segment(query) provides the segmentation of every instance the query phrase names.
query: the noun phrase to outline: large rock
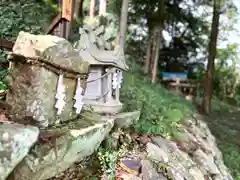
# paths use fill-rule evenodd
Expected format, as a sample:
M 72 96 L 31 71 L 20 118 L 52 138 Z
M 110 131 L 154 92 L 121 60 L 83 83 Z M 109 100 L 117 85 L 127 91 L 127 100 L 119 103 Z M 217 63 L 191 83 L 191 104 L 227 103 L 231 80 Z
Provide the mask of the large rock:
M 8 77 L 11 88 L 7 95 L 7 101 L 12 107 L 10 114 L 13 119 L 18 119 L 18 123 L 22 123 L 23 120 L 27 119 L 32 124 L 37 124 L 41 127 L 46 127 L 51 124 L 54 124 L 60 121 L 66 121 L 76 117 L 75 109 L 73 108 L 75 91 L 76 88 L 77 76 L 81 75 L 82 85 L 84 89 L 85 83 L 89 69 L 89 63 L 82 61 L 77 52 L 67 40 L 56 36 L 46 35 L 35 35 L 23 32 L 20 32 L 13 48 L 13 55 L 8 59 L 11 60 L 11 64 Z M 64 75 L 63 83 L 66 88 L 66 98 L 65 100 L 66 104 L 61 115 L 57 116 L 55 106 L 56 101 L 55 97 L 57 89 L 58 75 L 62 73 Z
M 105 122 L 99 123 L 95 125 L 85 128 L 81 128 L 82 125 L 76 125 L 74 128 L 70 126 L 66 127 L 62 127 L 59 131 L 53 130 L 55 135 L 55 139 L 51 144 L 47 143 L 36 146 L 24 159 L 15 169 L 11 175 L 11 180 L 44 180 L 53 177 L 67 169 L 75 162 L 81 161 L 87 156 L 91 155 L 99 146 L 107 134 L 109 133 L 113 126 L 114 122 L 110 119 Z M 48 130 L 48 134 L 52 134 L 50 130 Z
M 152 161 L 163 163 L 167 163 L 169 160 L 167 152 L 165 152 L 165 151 L 154 144 L 150 143 L 147 143 L 147 150 L 146 148 L 148 155 Z
M 145 180 L 167 180 L 167 178 L 166 178 L 161 174 L 159 174 L 153 166 L 151 162 L 148 160 L 143 160 L 141 161 L 142 169 L 142 179 Z
M 151 138 L 154 143 L 148 143 L 146 148 L 148 155 L 150 159 L 165 177 L 169 177 L 174 180 L 206 180 L 204 179 L 222 180 L 226 179 L 233 180 L 227 168 L 224 164 L 221 153 L 216 144 L 215 139 L 211 133 L 205 122 L 200 119 L 196 120 L 191 118 L 186 120 L 182 133 L 185 138 L 181 141 L 173 142 L 162 137 L 157 136 Z
M 35 127 L 31 126 L 27 126 L 16 124 L 4 124 L 0 125 L 0 180 L 5 180 L 12 171 L 22 160 L 28 153 L 33 144 L 37 141 L 39 133 L 39 129 Z
M 203 166 L 206 170 L 206 171 L 212 175 L 216 175 L 220 174 L 220 172 L 217 166 L 214 161 L 214 158 L 210 155 L 205 154 L 201 149 L 199 149 L 195 151 L 193 155 L 195 160 L 199 165 Z
M 160 173 L 164 174 L 165 177 L 175 180 L 205 180 L 204 176 L 201 171 L 197 168 L 197 165 L 191 158 L 188 154 L 178 149 L 174 142 L 164 139 L 161 137 L 152 137 L 153 141 L 157 144 L 156 145 L 149 143 L 148 142 L 147 148 L 148 156 L 154 163 Z M 169 159 L 164 161 L 163 158 Z
M 177 145 L 173 142 L 165 139 L 160 136 L 156 136 L 151 138 L 154 143 L 155 144 L 166 152 L 172 152 L 177 150 L 178 149 Z

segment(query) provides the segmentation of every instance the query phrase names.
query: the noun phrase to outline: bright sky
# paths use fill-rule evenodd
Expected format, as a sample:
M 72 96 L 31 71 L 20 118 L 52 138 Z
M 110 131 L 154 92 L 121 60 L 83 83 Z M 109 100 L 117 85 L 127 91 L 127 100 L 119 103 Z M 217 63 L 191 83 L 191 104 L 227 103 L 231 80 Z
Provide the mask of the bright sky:
M 240 36 L 238 35 L 233 35 L 235 36 L 229 36 L 229 40 L 230 42 L 239 43 L 240 45 Z M 238 0 L 233 0 L 233 1 L 235 4 L 238 10 L 238 15 L 237 19 L 239 19 L 240 20 L 240 1 Z M 235 25 L 235 27 L 238 31 L 239 29 L 239 33 L 240 35 L 240 21 Z
M 218 47 L 221 48 L 225 48 L 227 44 L 232 44 L 234 43 L 239 44 L 238 51 L 239 57 L 240 55 L 240 0 L 232 0 L 232 2 L 236 5 L 238 12 L 238 16 L 234 18 L 237 19 L 238 22 L 234 24 L 234 28 L 238 31 L 237 32 L 235 31 L 229 32 L 222 34 L 222 36 L 227 37 L 226 40 L 223 41 L 219 39 L 218 43 Z M 231 25 L 227 23 L 232 20 L 225 18 L 227 17 L 223 15 L 225 14 L 222 14 L 220 20 L 220 28 L 221 26 L 223 27 L 229 25 Z M 211 23 L 212 17 L 210 16 L 206 17 L 205 17 L 209 22 L 210 23 Z M 228 59 L 227 61 L 230 66 L 232 64 L 232 60 Z M 204 10 L 204 9 L 199 8 L 199 13 L 201 14 Z M 212 13 L 212 7 L 211 9 L 205 10 L 205 11 Z M 203 54 L 200 51 L 198 55 L 200 58 Z M 240 62 L 237 62 L 237 63 L 240 69 Z M 203 63 L 206 65 L 207 65 L 207 62 Z M 230 22 L 231 24 L 234 22 Z M 222 32 L 221 29 L 220 32 Z M 221 34 L 219 34 L 220 35 L 221 37 Z
M 229 25 L 230 25 L 233 23 L 235 23 L 234 26 L 234 28 L 239 32 L 228 32 L 221 35 L 228 38 L 225 39 L 227 40 L 221 41 L 217 41 L 219 42 L 218 47 L 222 48 L 226 47 L 227 44 L 232 44 L 234 43 L 239 44 L 238 50 L 239 58 L 240 60 L 240 0 L 229 0 L 231 1 L 235 4 L 238 10 L 238 15 L 239 16 L 235 17 L 238 21 L 237 23 L 234 22 L 230 22 L 230 24 L 229 23 L 229 19 L 225 18 L 227 17 L 223 15 L 221 15 L 220 23 L 220 27 L 222 24 L 222 27 Z M 211 18 L 212 12 L 212 8 L 200 7 L 196 9 L 195 10 L 195 15 L 201 17 L 203 13 L 208 12 L 206 13 L 210 15 L 209 16 L 205 16 L 206 20 L 211 24 L 212 16 Z M 162 33 L 165 40 L 165 41 L 170 42 L 172 38 L 167 31 L 164 30 Z M 200 53 L 203 51 L 200 49 L 196 50 L 199 52 L 197 57 L 192 59 L 192 61 L 196 61 L 196 58 L 199 59 L 206 56 L 205 55 L 205 54 Z M 193 5 L 193 2 L 190 0 L 186 0 L 186 1 L 189 6 Z M 182 8 L 187 8 L 187 6 L 183 4 L 182 3 Z M 231 60 L 227 60 L 229 64 L 229 66 L 232 62 Z M 237 62 L 237 63 L 239 67 L 239 72 L 240 70 L 240 62 Z M 141 29 L 140 31 L 142 32 L 139 34 L 143 34 L 145 35 Z M 210 37 L 206 36 L 204 37 L 207 39 Z
M 240 56 L 240 1 L 238 0 L 233 0 L 233 3 L 236 5 L 238 13 L 238 16 L 236 17 L 238 21 L 234 26 L 237 31 L 238 32 L 233 32 L 229 33 L 228 40 L 227 42 L 219 44 L 220 47 L 224 47 L 225 45 L 229 43 L 230 44 L 234 43 L 239 44 L 238 51 L 238 56 Z M 240 62 L 237 62 L 237 66 L 239 70 L 240 67 Z M 232 61 L 230 60 L 228 60 L 229 65 L 231 65 Z

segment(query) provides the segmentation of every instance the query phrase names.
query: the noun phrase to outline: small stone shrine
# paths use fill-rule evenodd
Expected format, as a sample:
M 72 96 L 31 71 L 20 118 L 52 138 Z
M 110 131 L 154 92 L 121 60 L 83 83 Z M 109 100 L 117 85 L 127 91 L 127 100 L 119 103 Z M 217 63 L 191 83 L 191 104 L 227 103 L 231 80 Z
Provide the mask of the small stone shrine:
M 84 101 L 85 107 L 90 107 L 96 112 L 102 114 L 115 114 L 119 113 L 122 108 L 122 104 L 119 99 L 119 90 L 123 79 L 122 72 L 128 69 L 125 60 L 123 49 L 119 48 L 115 48 L 115 50 L 112 50 L 111 41 L 111 37 L 107 31 L 106 32 L 104 26 L 85 25 L 79 29 L 80 39 L 75 45 L 76 50 L 79 52 L 79 56 L 90 64 L 90 68 L 89 77 L 87 83 L 86 92 L 83 99 Z
M 81 111 L 83 104 L 83 94 L 85 89 L 85 85 L 89 69 L 89 63 L 82 60 L 69 42 L 65 39 L 49 35 L 35 35 L 21 31 L 13 47 L 13 51 L 9 58 L 10 62 L 9 77 L 9 81 L 11 89 L 7 95 L 7 102 L 13 107 L 10 114 L 13 119 L 27 122 L 17 122 L 37 125 L 40 127 L 47 127 L 50 125 L 56 124 L 62 121 L 66 121 L 70 119 L 74 119 Z
M 119 90 L 122 79 L 122 71 L 127 69 L 125 62 L 123 50 L 111 51 L 108 44 L 104 39 L 102 27 L 92 29 L 85 25 L 81 30 L 81 38 L 75 48 L 65 39 L 49 35 L 35 35 L 24 32 L 20 32 L 18 37 L 14 45 L 13 50 L 8 59 L 10 60 L 9 79 L 10 90 L 7 94 L 7 103 L 12 106 L 10 113 L 11 119 L 19 124 L 24 124 L 36 126 L 42 129 L 34 134 L 39 138 L 32 142 L 33 147 L 28 146 L 25 154 L 20 158 L 14 159 L 10 162 L 5 161 L 3 165 L 10 169 L 4 176 L 9 176 L 11 180 L 45 180 L 53 177 L 68 169 L 75 163 L 83 160 L 90 155 L 94 153 L 101 143 L 107 136 L 114 126 L 120 127 L 128 127 L 139 119 L 140 111 L 121 113 L 122 104 L 119 100 Z M 11 157 L 16 155 L 20 150 L 13 149 L 10 153 Z M 20 162 L 17 165 L 11 166 L 11 162 Z M 8 152 L 8 146 L 4 150 Z M 94 110 L 89 111 L 88 107 Z

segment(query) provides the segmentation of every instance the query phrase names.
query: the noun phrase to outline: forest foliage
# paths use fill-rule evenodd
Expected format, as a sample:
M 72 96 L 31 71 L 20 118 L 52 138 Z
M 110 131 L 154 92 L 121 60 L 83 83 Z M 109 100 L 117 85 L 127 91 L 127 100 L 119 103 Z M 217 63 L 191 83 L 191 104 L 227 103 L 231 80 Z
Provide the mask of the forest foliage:
M 130 71 L 125 73 L 124 85 L 121 93 L 125 108 L 125 110 L 141 110 L 141 115 L 139 123 L 135 125 L 135 131 L 159 134 L 176 138 L 180 138 L 181 123 L 189 113 L 194 113 L 196 110 L 192 103 L 188 102 L 182 97 L 170 93 L 159 85 L 159 81 L 161 78 L 161 72 L 168 71 L 178 72 L 189 71 L 191 78 L 198 80 L 205 80 L 205 71 L 203 65 L 210 55 L 209 46 L 215 46 L 216 50 L 216 55 L 212 59 L 214 63 L 213 71 L 214 73 L 212 85 L 213 95 L 212 111 L 216 110 L 215 105 L 221 105 L 218 100 L 216 104 L 216 99 L 220 99 L 228 102 L 236 106 L 240 106 L 239 78 L 238 65 L 239 61 L 238 52 L 238 45 L 233 43 L 228 43 L 226 47 L 219 47 L 218 44 L 227 41 L 227 36 L 235 30 L 233 25 L 237 22 L 236 17 L 236 8 L 226 0 L 217 5 L 215 9 L 220 17 L 217 26 L 214 30 L 219 30 L 216 45 L 212 44 L 210 36 L 212 30 L 216 23 L 211 26 L 214 8 L 214 0 L 210 1 L 198 0 L 191 1 L 185 0 L 173 0 L 169 1 L 151 0 L 132 0 L 129 4 L 128 13 L 127 32 L 125 36 L 125 50 L 130 67 Z M 0 38 L 11 40 L 15 40 L 19 31 L 27 31 L 33 33 L 45 33 L 45 29 L 59 10 L 56 1 L 50 0 L 0 0 Z M 122 1 L 116 0 L 108 0 L 106 11 L 106 16 L 112 20 L 114 31 L 117 33 L 121 18 L 121 5 Z M 90 0 L 84 0 L 82 9 L 80 10 L 84 18 L 89 18 L 90 4 Z M 228 161 L 228 164 L 237 179 L 240 166 L 239 168 L 240 161 L 235 158 L 238 163 Z M 0 84 L 1 90 L 6 88 L 4 78 L 7 74 L 7 70 L 2 68 L 0 72 L 1 79 Z M 93 9 L 94 15 L 98 15 L 101 4 L 97 3 Z M 226 152 L 233 152 L 240 157 L 240 154 L 235 147 Z M 6 54 L 2 50 L 0 60 L 2 61 L 6 60 Z M 74 29 L 78 29 L 79 21 L 75 19 L 73 25 Z M 193 69 L 197 66 L 199 70 L 196 74 Z M 228 104 L 226 110 L 233 109 Z M 162 32 L 164 32 L 170 37 L 165 37 Z M 78 4 L 83 0 L 77 0 Z M 230 60 L 231 65 L 227 64 Z M 218 110 L 223 111 L 222 107 Z M 229 154 L 228 158 L 233 157 Z

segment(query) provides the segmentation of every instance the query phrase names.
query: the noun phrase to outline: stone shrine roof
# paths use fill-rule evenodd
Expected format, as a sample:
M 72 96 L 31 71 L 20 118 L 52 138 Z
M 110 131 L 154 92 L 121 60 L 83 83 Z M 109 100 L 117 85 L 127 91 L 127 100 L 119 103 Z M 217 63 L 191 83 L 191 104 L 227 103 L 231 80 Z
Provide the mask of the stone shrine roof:
M 80 36 L 80 40 L 77 42 L 76 47 L 75 47 L 82 59 L 90 63 L 90 65 L 110 65 L 118 68 L 123 70 L 127 70 L 129 68 L 128 67 L 125 62 L 125 57 L 123 49 L 119 47 L 114 50 L 112 50 L 111 40 L 111 35 L 106 31 L 105 30 L 104 26 L 94 27 L 88 25 L 84 25 L 83 27 L 79 29 Z

